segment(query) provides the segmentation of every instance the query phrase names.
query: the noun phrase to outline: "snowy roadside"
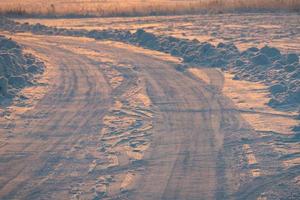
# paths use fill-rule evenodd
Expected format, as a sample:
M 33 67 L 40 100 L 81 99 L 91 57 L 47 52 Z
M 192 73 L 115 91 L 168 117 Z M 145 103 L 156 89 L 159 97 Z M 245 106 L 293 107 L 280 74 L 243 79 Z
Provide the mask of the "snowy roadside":
M 35 34 L 57 35 L 85 37 L 93 38 L 97 40 L 111 40 L 123 42 L 166 53 L 182 58 L 184 62 L 180 69 L 183 70 L 190 65 L 202 67 L 217 68 L 221 68 L 226 70 L 235 74 L 233 79 L 240 80 L 245 80 L 264 83 L 267 87 L 270 93 L 270 99 L 268 103 L 272 107 L 289 111 L 298 111 L 300 108 L 300 72 L 299 55 L 295 53 L 283 53 L 278 49 L 273 47 L 265 46 L 261 48 L 251 47 L 242 52 L 232 43 L 220 43 L 216 45 L 206 42 L 202 42 L 195 39 L 191 40 L 162 35 L 156 35 L 140 29 L 133 33 L 127 30 L 96 30 L 70 29 L 51 27 L 39 24 L 32 25 L 28 23 L 21 24 L 8 19 L 2 18 L 0 22 L 1 29 L 12 32 L 31 32 Z

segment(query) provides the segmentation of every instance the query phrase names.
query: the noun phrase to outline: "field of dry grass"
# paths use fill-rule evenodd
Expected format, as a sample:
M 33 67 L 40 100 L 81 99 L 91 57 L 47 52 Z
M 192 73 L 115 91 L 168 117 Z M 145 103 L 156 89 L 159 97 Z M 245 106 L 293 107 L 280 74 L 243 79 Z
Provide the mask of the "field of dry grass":
M 217 13 L 221 12 L 242 11 L 277 11 L 281 10 L 290 11 L 300 11 L 300 0 L 233 0 L 170 0 L 131 0 L 126 2 L 118 0 L 48 0 L 47 2 L 40 0 L 25 0 L 20 2 L 19 0 L 2 0 L 0 3 L 0 15 L 19 16 L 51 17 L 92 16 L 108 17 L 123 16 L 138 16 L 161 15 L 195 14 L 203 12 L 212 12 Z

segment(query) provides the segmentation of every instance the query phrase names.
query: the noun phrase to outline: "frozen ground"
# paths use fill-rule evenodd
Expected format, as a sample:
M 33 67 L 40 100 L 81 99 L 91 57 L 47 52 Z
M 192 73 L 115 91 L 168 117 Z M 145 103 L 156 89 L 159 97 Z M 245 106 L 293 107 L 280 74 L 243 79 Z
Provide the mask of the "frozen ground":
M 44 78 L 48 81 L 44 96 L 40 97 L 31 109 L 17 116 L 1 120 L 0 133 L 1 144 L 0 149 L 1 158 L 0 167 L 0 183 L 0 198 L 8 199 L 181 199 L 299 199 L 300 183 L 299 136 L 292 129 L 298 122 L 297 101 L 287 105 L 289 109 L 275 109 L 268 106 L 272 94 L 264 76 L 256 82 L 257 73 L 250 72 L 252 68 L 261 73 L 268 70 L 280 70 L 273 81 L 285 85 L 296 82 L 289 89 L 297 88 L 299 61 L 297 55 L 288 56 L 287 51 L 296 52 L 300 48 L 296 43 L 293 48 L 285 41 L 292 43 L 293 36 L 281 29 L 287 23 L 281 23 L 278 32 L 281 52 L 267 48 L 242 52 L 238 52 L 232 44 L 222 44 L 215 47 L 203 42 L 203 34 L 198 39 L 202 42 L 181 40 L 165 36 L 166 34 L 188 37 L 198 31 L 184 27 L 180 28 L 180 23 L 175 21 L 169 31 L 162 25 L 157 27 L 164 36 L 156 36 L 135 28 L 143 25 L 145 18 L 139 20 L 126 18 L 132 26 L 130 35 L 125 31 L 90 32 L 85 30 L 73 31 L 36 26 L 2 24 L 3 33 L 11 37 L 43 60 L 48 66 Z M 251 41 L 239 41 L 242 29 L 234 30 L 221 27 L 212 42 L 224 40 L 222 32 L 232 36 L 240 46 L 261 44 L 265 40 L 272 46 L 274 38 L 265 38 L 262 29 L 276 34 L 275 28 L 261 29 L 255 26 Z M 224 58 L 229 67 L 227 72 L 220 70 L 227 66 L 211 66 L 220 57 Z M 289 30 L 294 30 L 295 35 L 299 34 L 298 27 L 292 21 Z M 296 23 L 298 16 L 288 15 L 279 19 L 291 18 Z M 178 19 L 184 21 L 206 16 L 194 16 Z M 221 15 L 214 17 L 216 21 L 227 22 Z M 286 97 L 287 90 L 281 91 L 279 97 Z M 234 64 L 243 62 L 246 70 Z M 270 20 L 267 24 L 273 24 L 279 20 Z M 281 83 L 279 79 L 287 78 L 287 82 Z M 59 19 L 44 22 L 58 23 Z M 272 68 L 277 60 L 279 68 Z M 249 77 L 252 82 L 240 80 Z M 169 17 L 171 22 L 179 17 Z M 178 34 L 180 29 L 189 31 Z M 82 19 L 81 24 L 86 23 L 88 19 Z M 77 23 L 70 19 L 71 26 Z M 189 61 L 193 60 L 182 65 L 182 60 Z M 206 22 L 199 20 L 204 27 Z M 102 29 L 106 26 L 95 25 Z M 149 31 L 157 31 L 154 27 Z M 234 21 L 228 24 L 238 24 Z M 30 33 L 16 33 L 21 31 Z M 97 22 L 94 18 L 92 24 Z

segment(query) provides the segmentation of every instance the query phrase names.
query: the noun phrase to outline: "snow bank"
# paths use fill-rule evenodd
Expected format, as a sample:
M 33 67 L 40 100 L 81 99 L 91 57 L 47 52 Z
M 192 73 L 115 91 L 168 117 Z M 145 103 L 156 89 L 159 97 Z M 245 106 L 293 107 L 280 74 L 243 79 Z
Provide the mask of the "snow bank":
M 0 102 L 6 98 L 11 98 L 15 96 L 19 90 L 23 88 L 27 85 L 31 84 L 35 74 L 42 73 L 44 69 L 44 65 L 36 59 L 33 55 L 29 54 L 24 54 L 21 47 L 15 42 L 3 36 L 0 36 Z

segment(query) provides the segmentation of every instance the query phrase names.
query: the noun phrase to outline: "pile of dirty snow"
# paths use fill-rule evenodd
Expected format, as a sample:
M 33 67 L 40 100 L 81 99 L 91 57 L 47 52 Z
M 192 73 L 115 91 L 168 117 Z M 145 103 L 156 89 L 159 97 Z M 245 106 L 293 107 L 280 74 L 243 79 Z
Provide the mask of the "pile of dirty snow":
M 241 79 L 251 81 L 257 81 L 262 82 L 269 86 L 269 88 L 271 95 L 271 100 L 268 105 L 275 106 L 290 106 L 295 107 L 299 109 L 300 99 L 300 72 L 299 55 L 291 53 L 287 54 L 282 54 L 278 49 L 267 46 L 260 49 L 256 48 L 250 48 L 245 51 L 241 53 L 239 59 L 232 63 L 231 62 L 230 68 L 235 74 L 234 79 Z
M 43 63 L 37 60 L 33 55 L 29 54 L 25 54 L 20 46 L 15 42 L 3 36 L 0 36 L 0 102 L 6 99 L 10 99 L 16 95 L 18 91 L 28 85 L 32 84 L 33 79 L 35 74 L 42 73 L 44 69 Z

